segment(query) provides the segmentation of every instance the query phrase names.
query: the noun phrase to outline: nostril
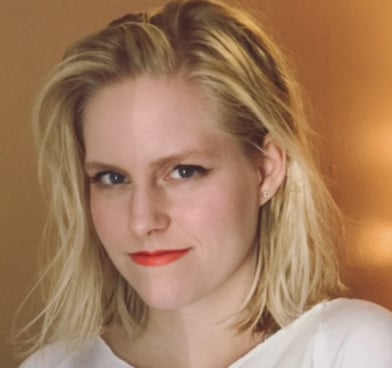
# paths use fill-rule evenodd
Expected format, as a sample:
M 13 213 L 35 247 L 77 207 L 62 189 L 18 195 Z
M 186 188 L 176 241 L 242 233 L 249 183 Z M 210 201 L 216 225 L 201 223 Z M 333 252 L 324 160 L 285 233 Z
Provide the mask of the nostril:
M 145 193 L 134 193 L 130 201 L 129 216 L 129 225 L 132 231 L 139 237 L 147 236 L 159 231 L 165 230 L 170 222 L 170 218 L 165 208 L 160 200 L 152 193 L 147 192 Z

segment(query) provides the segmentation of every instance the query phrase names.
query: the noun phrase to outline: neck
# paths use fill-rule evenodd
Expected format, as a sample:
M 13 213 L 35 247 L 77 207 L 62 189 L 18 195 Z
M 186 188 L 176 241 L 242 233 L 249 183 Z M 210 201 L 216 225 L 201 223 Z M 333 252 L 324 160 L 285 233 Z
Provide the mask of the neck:
M 263 334 L 254 335 L 250 330 L 239 334 L 233 324 L 249 291 L 249 287 L 252 283 L 253 273 L 247 271 L 237 273 L 223 285 L 209 294 L 195 302 L 170 310 L 155 309 L 150 307 L 147 326 L 139 335 L 129 337 L 124 332 L 120 334 L 114 334 L 114 339 L 109 336 L 107 340 L 116 354 L 137 368 L 153 367 L 168 368 L 176 367 L 193 368 L 206 368 L 227 367 L 249 351 L 262 340 Z
M 230 322 L 225 323 L 212 312 L 208 315 L 198 316 L 189 311 L 179 313 L 178 312 L 152 313 L 150 321 L 146 329 L 133 343 L 133 349 L 129 353 L 129 361 L 136 367 L 178 367 L 197 368 L 226 367 L 245 354 L 261 341 L 261 336 L 256 336 L 250 332 L 238 334 Z

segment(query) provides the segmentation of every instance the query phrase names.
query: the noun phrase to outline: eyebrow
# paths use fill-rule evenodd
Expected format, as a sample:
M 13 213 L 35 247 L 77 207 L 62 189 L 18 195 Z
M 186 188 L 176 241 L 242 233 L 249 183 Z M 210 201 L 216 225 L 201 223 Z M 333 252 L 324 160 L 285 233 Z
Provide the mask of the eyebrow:
M 124 170 L 124 169 L 121 168 L 115 165 L 110 164 L 102 162 L 94 161 L 90 161 L 92 162 L 86 162 L 84 165 L 84 171 L 87 173 L 91 171 L 93 172 L 97 171 L 98 172 L 113 171 L 117 172 L 121 174 L 126 174 Z
M 149 166 L 150 168 L 155 169 L 162 166 L 169 165 L 175 162 L 181 161 L 187 158 L 198 157 L 203 157 L 207 156 L 210 158 L 215 158 L 217 155 L 217 153 L 210 150 L 190 150 L 184 152 L 173 154 L 166 156 L 160 158 L 150 163 Z M 124 169 L 120 168 L 119 166 L 103 162 L 95 161 L 88 162 L 87 160 L 84 165 L 85 171 L 96 170 L 103 171 L 108 170 L 106 171 L 112 170 L 116 171 L 120 173 L 124 173 Z
M 166 156 L 158 159 L 149 165 L 153 168 L 159 167 L 183 160 L 187 158 L 194 158 L 203 157 L 208 156 L 206 157 L 212 158 L 217 156 L 217 153 L 209 150 L 191 150 L 183 152 Z

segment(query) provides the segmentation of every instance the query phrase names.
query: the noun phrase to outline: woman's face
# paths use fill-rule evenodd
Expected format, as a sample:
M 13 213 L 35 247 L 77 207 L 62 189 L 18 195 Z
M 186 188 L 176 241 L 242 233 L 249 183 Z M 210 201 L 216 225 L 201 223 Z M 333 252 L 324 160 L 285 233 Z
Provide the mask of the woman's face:
M 169 80 L 144 77 L 134 80 L 126 80 L 103 88 L 87 103 L 83 131 L 86 152 L 85 167 L 90 180 L 90 198 L 93 223 L 100 239 L 114 265 L 152 309 L 178 309 L 215 300 L 222 302 L 229 299 L 242 302 L 252 280 L 255 260 L 254 256 L 260 201 L 260 186 L 263 179 L 257 161 L 247 158 L 236 140 L 219 129 L 211 103 L 206 103 L 198 89 L 187 84 L 179 78 Z

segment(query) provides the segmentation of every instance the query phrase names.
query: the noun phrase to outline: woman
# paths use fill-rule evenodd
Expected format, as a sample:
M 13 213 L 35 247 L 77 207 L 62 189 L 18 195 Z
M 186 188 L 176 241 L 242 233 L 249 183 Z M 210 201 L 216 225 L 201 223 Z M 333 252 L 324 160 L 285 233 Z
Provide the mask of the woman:
M 386 310 L 366 302 L 337 298 L 341 293 L 335 251 L 338 238 L 334 221 L 338 216 L 312 160 L 307 140 L 307 128 L 298 92 L 282 56 L 273 42 L 246 14 L 222 4 L 205 0 L 170 2 L 157 12 L 127 15 L 70 48 L 42 91 L 35 114 L 42 182 L 48 186 L 51 204 L 51 229 L 57 237 L 52 258 L 46 274 L 50 287 L 46 307 L 36 321 L 41 323 L 41 332 L 33 347 L 37 351 L 22 367 L 158 367 L 390 367 L 392 363 L 392 316 Z

